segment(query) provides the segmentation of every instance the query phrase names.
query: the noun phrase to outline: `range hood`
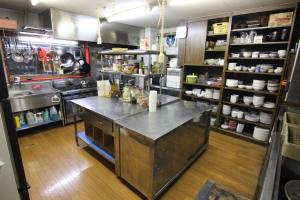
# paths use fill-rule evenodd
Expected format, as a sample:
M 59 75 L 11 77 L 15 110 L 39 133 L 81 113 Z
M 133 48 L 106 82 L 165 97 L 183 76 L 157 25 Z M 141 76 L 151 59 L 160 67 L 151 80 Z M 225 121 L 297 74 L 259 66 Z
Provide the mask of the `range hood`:
M 28 27 L 28 29 L 44 31 L 51 31 L 55 39 L 74 40 L 81 41 L 96 42 L 98 33 L 98 25 L 99 23 L 98 18 L 64 11 L 57 9 L 51 8 L 39 14 L 39 18 L 41 27 L 38 28 Z M 112 44 L 139 46 L 140 36 L 142 32 L 142 28 L 114 22 L 112 23 L 104 21 L 105 22 L 101 22 L 101 37 L 103 43 Z

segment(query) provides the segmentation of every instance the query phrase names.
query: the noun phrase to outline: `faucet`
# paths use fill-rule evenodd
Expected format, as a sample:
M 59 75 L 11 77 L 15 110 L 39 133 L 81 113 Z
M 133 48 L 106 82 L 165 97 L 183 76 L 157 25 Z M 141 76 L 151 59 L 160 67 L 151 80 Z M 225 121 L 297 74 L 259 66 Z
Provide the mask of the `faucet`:
M 16 86 L 16 84 L 19 88 L 19 90 L 22 86 L 21 78 L 19 76 L 15 76 L 17 77 L 14 77 L 14 81 L 13 84 L 14 82 L 13 86 Z

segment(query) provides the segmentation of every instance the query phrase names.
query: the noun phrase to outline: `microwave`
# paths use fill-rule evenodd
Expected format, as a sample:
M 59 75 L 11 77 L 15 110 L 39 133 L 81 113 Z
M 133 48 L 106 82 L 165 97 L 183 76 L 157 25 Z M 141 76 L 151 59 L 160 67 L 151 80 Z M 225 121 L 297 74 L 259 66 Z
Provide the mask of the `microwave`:
M 167 87 L 180 89 L 182 87 L 183 77 L 183 69 L 179 68 L 168 68 L 167 71 L 166 81 L 166 85 Z

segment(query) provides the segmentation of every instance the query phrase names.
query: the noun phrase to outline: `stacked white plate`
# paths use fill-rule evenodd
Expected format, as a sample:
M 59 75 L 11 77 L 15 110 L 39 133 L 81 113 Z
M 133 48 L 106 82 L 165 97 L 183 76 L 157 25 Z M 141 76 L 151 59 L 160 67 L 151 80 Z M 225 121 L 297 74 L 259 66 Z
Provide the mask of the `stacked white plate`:
M 265 96 L 255 95 L 253 97 L 253 103 L 254 107 L 261 107 L 264 103 Z
M 264 80 L 253 80 L 253 89 L 257 91 L 264 90 L 266 83 L 266 81 Z
M 260 122 L 266 124 L 271 124 L 272 120 L 272 114 L 264 112 L 260 112 Z
M 260 119 L 259 115 L 254 113 L 248 113 L 245 115 L 245 119 L 252 122 L 258 122 Z
M 277 92 L 279 90 L 279 86 L 280 86 L 278 81 L 276 80 L 268 80 L 267 86 L 267 90 L 271 92 Z
M 253 137 L 258 140 L 263 141 L 267 141 L 269 137 L 269 129 L 266 129 L 255 126 L 254 128 Z
M 224 104 L 223 106 L 222 113 L 225 115 L 229 115 L 231 112 L 231 106 L 227 105 Z

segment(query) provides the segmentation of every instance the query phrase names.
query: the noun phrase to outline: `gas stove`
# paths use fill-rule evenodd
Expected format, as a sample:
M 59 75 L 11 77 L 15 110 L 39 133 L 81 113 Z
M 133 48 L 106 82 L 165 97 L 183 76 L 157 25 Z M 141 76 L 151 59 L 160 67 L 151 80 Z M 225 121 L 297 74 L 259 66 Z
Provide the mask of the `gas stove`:
M 53 87 L 61 92 L 62 95 L 67 95 L 84 93 L 97 90 L 97 86 L 96 81 L 91 78 L 84 78 L 80 79 L 71 79 L 61 80 L 57 80 L 53 82 Z
M 84 98 L 92 96 L 97 96 L 97 85 L 96 81 L 91 78 L 83 78 L 79 79 L 69 79 L 57 80 L 53 81 L 53 87 L 61 92 L 62 101 L 64 120 L 65 124 L 73 123 L 73 119 L 72 104 L 70 101 L 76 99 Z

